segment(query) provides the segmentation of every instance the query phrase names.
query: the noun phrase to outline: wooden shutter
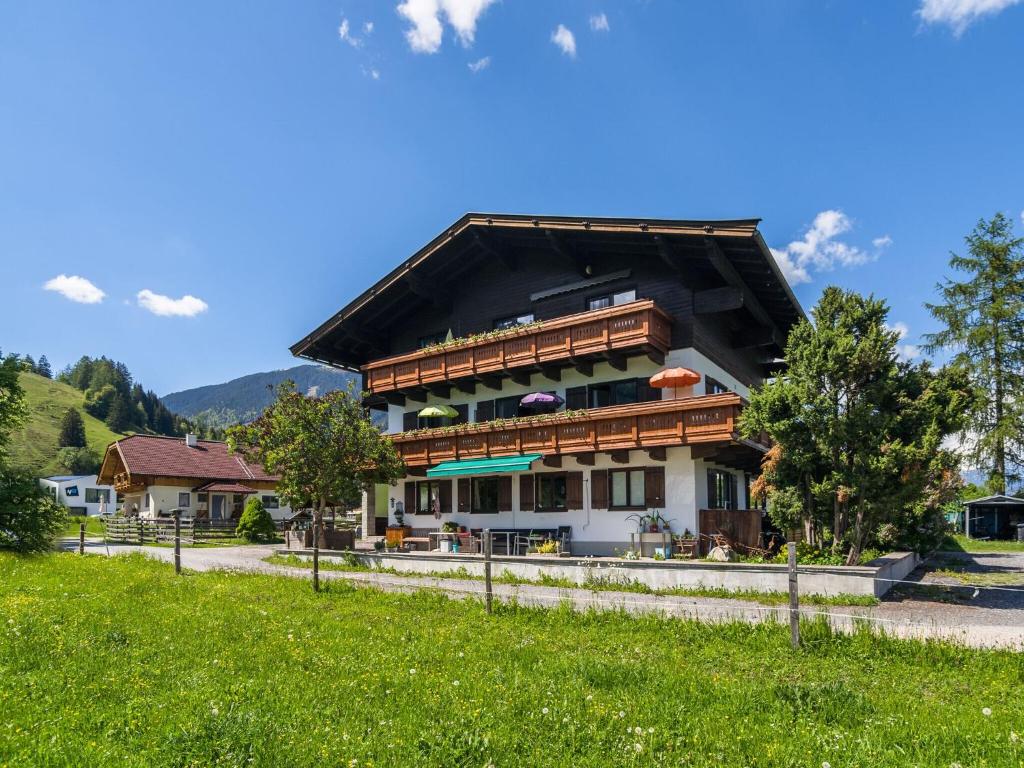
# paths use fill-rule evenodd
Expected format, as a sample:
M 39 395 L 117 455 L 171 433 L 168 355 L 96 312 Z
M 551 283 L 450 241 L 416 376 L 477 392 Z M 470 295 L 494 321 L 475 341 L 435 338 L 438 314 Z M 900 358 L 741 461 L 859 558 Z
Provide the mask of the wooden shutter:
M 439 481 L 439 492 L 438 496 L 440 513 L 444 514 L 452 512 L 452 481 L 448 479 L 443 479 Z
M 499 512 L 508 511 L 512 511 L 512 478 L 509 476 L 498 477 L 498 494 L 497 503 Z
M 587 390 L 586 386 L 579 386 L 577 387 L 571 387 L 566 389 L 565 406 L 567 410 L 584 410 L 587 406 Z
M 494 420 L 494 400 L 485 400 L 477 403 L 475 413 L 475 422 L 486 422 Z
M 418 428 L 418 415 L 416 411 L 411 411 L 403 414 L 403 431 L 410 431 Z
M 468 404 L 462 404 L 451 406 L 458 412 L 458 416 L 453 419 L 453 424 L 464 424 L 468 423 L 468 412 L 469 408 Z
M 471 482 L 470 478 L 458 478 L 457 483 L 458 512 L 463 513 L 467 513 L 471 512 Z
M 405 512 L 409 515 L 414 514 L 418 511 L 416 507 L 417 505 L 416 485 L 415 481 L 407 481 L 405 484 Z
M 591 489 L 591 507 L 594 509 L 608 509 L 608 470 L 592 470 L 590 475 Z
M 531 512 L 535 511 L 534 491 L 535 485 L 534 475 L 530 474 L 524 474 L 520 476 L 520 494 L 519 507 L 520 511 L 527 511 Z
M 645 475 L 644 479 L 645 485 L 645 504 L 647 508 L 663 508 L 665 505 L 665 473 L 663 467 L 647 467 L 644 471 Z
M 582 472 L 569 472 L 566 476 L 566 505 L 568 510 L 580 510 L 583 508 L 582 497 Z

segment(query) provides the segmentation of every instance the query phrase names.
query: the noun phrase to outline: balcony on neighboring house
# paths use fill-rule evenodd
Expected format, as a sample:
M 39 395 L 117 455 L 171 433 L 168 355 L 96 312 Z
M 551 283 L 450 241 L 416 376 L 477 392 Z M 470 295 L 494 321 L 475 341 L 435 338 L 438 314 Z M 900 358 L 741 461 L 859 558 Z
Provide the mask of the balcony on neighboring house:
M 591 463 L 595 452 L 609 452 L 615 462 L 626 463 L 629 450 L 646 449 L 653 458 L 664 460 L 664 448 L 687 445 L 701 446 L 701 456 L 710 459 L 720 453 L 747 454 L 757 463 L 762 448 L 738 437 L 738 416 L 744 401 L 734 392 L 714 395 L 655 401 L 546 415 L 413 431 L 393 435 L 392 439 L 411 474 L 421 474 L 424 469 L 442 462 L 532 453 L 540 453 L 546 458 L 561 455 L 573 455 L 583 463 Z
M 627 356 L 647 355 L 661 365 L 670 345 L 670 317 L 651 300 L 641 300 L 622 305 L 580 313 L 509 329 L 482 334 L 375 361 L 361 367 L 366 375 L 366 387 L 371 395 L 382 395 L 390 399 L 406 397 L 422 401 L 430 389 L 442 393 L 451 384 L 470 389 L 478 381 L 497 389 L 503 376 L 527 383 L 530 373 L 539 372 L 557 382 L 563 368 L 574 367 L 589 374 L 595 361 L 606 360 L 620 370 L 625 370 Z

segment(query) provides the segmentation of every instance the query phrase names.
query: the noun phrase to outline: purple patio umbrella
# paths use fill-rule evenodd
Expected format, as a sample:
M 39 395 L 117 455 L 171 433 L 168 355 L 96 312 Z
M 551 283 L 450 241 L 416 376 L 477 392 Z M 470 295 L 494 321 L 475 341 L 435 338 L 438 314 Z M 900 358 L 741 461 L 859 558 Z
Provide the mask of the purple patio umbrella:
M 534 392 L 523 397 L 520 401 L 520 405 L 526 408 L 541 410 L 549 409 L 554 410 L 563 404 L 564 400 L 556 394 L 544 392 Z

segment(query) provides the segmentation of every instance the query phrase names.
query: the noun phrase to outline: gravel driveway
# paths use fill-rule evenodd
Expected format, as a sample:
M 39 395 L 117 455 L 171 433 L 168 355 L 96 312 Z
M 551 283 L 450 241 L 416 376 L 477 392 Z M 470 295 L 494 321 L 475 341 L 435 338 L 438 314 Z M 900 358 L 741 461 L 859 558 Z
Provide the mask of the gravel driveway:
M 848 631 L 867 619 L 875 630 L 899 637 L 952 640 L 976 647 L 1010 647 L 1024 650 L 1024 553 L 937 553 L 907 579 L 916 583 L 899 586 L 876 607 L 805 607 L 800 611 L 805 617 L 826 614 L 835 628 Z M 570 601 L 576 609 L 621 609 L 632 612 L 654 612 L 712 622 L 737 620 L 756 622 L 769 620 L 788 622 L 788 610 L 740 600 L 649 595 L 523 585 L 494 584 L 495 599 L 516 599 L 520 604 L 550 606 Z M 268 564 L 262 560 L 280 547 L 275 545 L 182 549 L 182 566 L 195 571 L 234 570 L 310 578 L 309 570 Z M 434 588 L 454 598 L 482 598 L 484 589 L 482 581 L 398 576 L 368 572 L 321 571 L 321 579 L 369 584 L 390 591 L 409 592 Z M 116 555 L 137 552 L 169 563 L 174 559 L 171 548 L 108 545 L 93 540 L 87 543 L 88 553 Z

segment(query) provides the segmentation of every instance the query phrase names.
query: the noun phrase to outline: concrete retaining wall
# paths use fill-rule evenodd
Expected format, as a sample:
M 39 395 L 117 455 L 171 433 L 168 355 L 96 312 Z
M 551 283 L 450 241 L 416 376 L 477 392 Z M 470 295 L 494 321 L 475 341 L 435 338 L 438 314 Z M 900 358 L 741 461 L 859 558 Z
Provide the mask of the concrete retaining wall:
M 788 566 L 771 564 L 721 563 L 702 561 L 632 561 L 607 558 L 566 558 L 529 556 L 525 557 L 493 557 L 492 572 L 495 576 L 505 573 L 522 579 L 539 580 L 542 575 L 569 580 L 583 586 L 594 580 L 623 583 L 636 581 L 656 589 L 687 588 L 718 588 L 735 591 L 752 590 L 770 592 L 788 592 Z M 894 585 L 885 579 L 904 579 L 919 563 L 917 554 L 904 552 L 887 555 L 866 566 L 848 567 L 820 566 L 800 566 L 798 582 L 800 594 L 882 596 Z M 355 552 L 355 556 L 367 566 L 389 568 L 400 572 L 420 574 L 455 572 L 463 569 L 472 575 L 483 577 L 484 568 L 483 557 L 479 555 L 431 553 L 404 554 Z M 321 552 L 321 557 L 329 561 L 333 554 Z

